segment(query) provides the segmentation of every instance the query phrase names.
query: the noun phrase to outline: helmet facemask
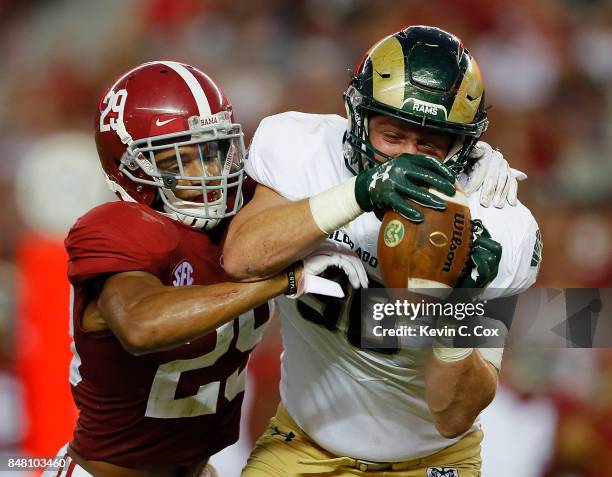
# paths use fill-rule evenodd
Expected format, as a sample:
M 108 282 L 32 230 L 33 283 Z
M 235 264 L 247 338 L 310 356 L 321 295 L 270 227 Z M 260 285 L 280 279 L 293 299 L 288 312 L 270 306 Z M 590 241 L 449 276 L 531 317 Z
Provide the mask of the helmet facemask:
M 213 228 L 224 218 L 236 214 L 242 204 L 242 184 L 244 177 L 244 147 L 243 136 L 240 125 L 231 123 L 228 112 L 220 112 L 210 118 L 191 117 L 188 121 L 190 130 L 141 139 L 131 142 L 121 162 L 119 170 L 135 182 L 156 187 L 164 212 L 169 216 L 193 227 L 208 230 Z M 144 171 L 145 175 L 135 173 L 138 168 Z

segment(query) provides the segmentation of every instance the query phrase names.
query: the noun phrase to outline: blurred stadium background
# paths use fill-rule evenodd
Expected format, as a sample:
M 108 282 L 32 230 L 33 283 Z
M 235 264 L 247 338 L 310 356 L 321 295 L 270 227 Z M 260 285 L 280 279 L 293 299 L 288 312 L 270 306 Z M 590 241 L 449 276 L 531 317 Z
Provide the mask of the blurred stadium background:
M 0 205 L 0 454 L 51 456 L 69 437 L 74 416 L 68 388 L 68 289 L 61 241 L 73 219 L 95 203 L 109 199 L 97 164 L 92 132 L 94 110 L 103 90 L 121 71 L 150 59 L 171 59 L 196 65 L 218 80 L 233 103 L 237 120 L 243 124 L 248 142 L 261 117 L 287 110 L 344 114 L 341 96 L 353 69 L 372 42 L 408 23 L 437 25 L 460 36 L 479 61 L 485 80 L 491 125 L 484 139 L 500 148 L 513 167 L 526 171 L 530 178 L 520 185 L 520 199 L 532 210 L 540 224 L 545 245 L 538 287 L 612 287 L 612 3 L 608 0 L 386 0 L 267 0 L 224 2 L 209 0 L 0 0 Z M 544 477 L 612 476 L 612 351 L 569 349 L 507 352 L 498 397 L 485 413 L 484 476 Z M 278 400 L 278 362 L 281 344 L 275 325 L 253 357 L 241 443 L 215 460 L 226 475 L 236 477 L 254 438 L 262 431 Z

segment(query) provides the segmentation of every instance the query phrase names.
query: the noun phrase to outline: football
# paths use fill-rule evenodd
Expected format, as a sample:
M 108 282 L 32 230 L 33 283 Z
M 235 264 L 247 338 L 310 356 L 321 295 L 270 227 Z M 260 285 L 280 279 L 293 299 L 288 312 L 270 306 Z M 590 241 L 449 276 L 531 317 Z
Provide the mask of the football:
M 452 198 L 430 188 L 429 192 L 445 200 L 448 206 L 444 211 L 421 207 L 425 220 L 419 224 L 408 221 L 391 209 L 385 213 L 379 233 L 377 246 L 379 262 L 385 287 L 414 290 L 432 288 L 449 290 L 455 286 L 463 271 L 469 257 L 472 233 L 471 218 L 467 198 L 456 181 L 456 193 Z

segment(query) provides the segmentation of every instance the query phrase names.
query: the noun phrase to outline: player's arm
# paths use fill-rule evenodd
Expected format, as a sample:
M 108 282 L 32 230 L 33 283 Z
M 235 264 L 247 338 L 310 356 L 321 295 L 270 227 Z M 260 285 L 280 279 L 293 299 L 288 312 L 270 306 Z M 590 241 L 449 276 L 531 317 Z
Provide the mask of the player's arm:
M 481 349 L 446 347 L 442 337 L 434 348 L 425 373 L 426 387 L 426 399 L 436 427 L 442 436 L 449 438 L 457 437 L 470 429 L 478 415 L 493 400 L 497 388 L 498 370 L 501 365 L 503 348 L 485 348 Z M 468 265 L 464 274 L 459 280 L 459 288 L 485 288 L 496 278 L 502 255 L 502 245 L 491 238 L 490 234 L 480 220 L 472 220 L 473 229 L 472 248 Z M 442 320 L 441 325 L 445 327 L 446 321 Z
M 342 183 L 308 199 L 291 202 L 269 188 L 259 184 L 251 202 L 241 210 L 231 222 L 224 248 L 224 267 L 229 274 L 238 280 L 261 279 L 277 273 L 313 249 L 330 234 L 365 212 L 376 210 L 393 209 L 409 220 L 420 223 L 423 219 L 422 212 L 404 199 L 409 199 L 427 207 L 443 209 L 447 206 L 442 199 L 422 189 L 423 185 L 435 188 L 451 196 L 455 193 L 453 174 L 434 158 L 418 155 L 403 154 L 387 162 L 366 170 Z
M 292 202 L 266 186 L 258 184 L 254 195 L 250 202 L 239 211 L 230 224 L 224 247 L 223 258 L 225 271 L 237 280 L 258 280 L 279 272 L 309 252 L 324 240 L 327 236 L 316 223 L 312 215 L 308 199 Z
M 426 390 L 426 400 L 434 419 L 435 426 L 442 436 L 449 438 L 454 438 L 468 431 L 481 411 L 488 406 L 495 396 L 498 378 L 497 371 L 494 366 L 483 358 L 477 349 L 468 350 L 468 355 L 461 359 L 447 360 L 433 352 L 425 372 Z M 462 349 L 452 350 L 461 353 Z
M 176 287 L 163 285 L 158 278 L 148 272 L 124 272 L 113 275 L 105 281 L 97 302 L 90 303 L 89 312 L 97 312 L 119 340 L 127 351 L 133 354 L 144 354 L 171 348 L 210 333 L 218 327 L 245 312 L 286 291 L 288 286 L 288 279 L 284 273 L 263 281 L 248 283 L 233 283 L 229 282 L 203 286 Z

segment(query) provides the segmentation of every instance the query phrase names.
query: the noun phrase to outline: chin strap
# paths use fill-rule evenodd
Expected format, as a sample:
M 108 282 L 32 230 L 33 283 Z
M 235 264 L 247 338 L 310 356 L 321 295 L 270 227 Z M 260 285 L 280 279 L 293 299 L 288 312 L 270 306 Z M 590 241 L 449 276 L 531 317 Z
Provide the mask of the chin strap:
M 217 226 L 222 219 L 220 208 L 225 206 L 224 200 L 220 199 L 213 204 L 208 204 L 208 212 L 214 216 L 206 218 L 198 217 L 204 210 L 202 204 L 186 201 L 176 197 L 172 189 L 163 187 L 158 190 L 163 203 L 163 209 L 166 215 L 171 218 L 191 227 L 204 230 L 209 230 Z
M 463 169 L 465 164 L 458 162 L 458 157 L 462 150 L 465 142 L 465 136 L 457 136 L 454 142 L 445 158 L 443 162 L 446 166 L 454 172 L 455 176 L 459 176 Z
M 164 212 L 158 212 L 167 217 L 180 222 L 186 225 L 197 229 L 206 230 L 210 230 L 217 226 L 222 219 L 221 218 L 211 219 L 198 218 L 180 213 L 172 210 L 164 203 Z
M 460 152 L 463 147 L 465 141 L 465 137 L 463 136 L 457 136 L 448 153 L 444 160 L 444 162 L 451 160 Z
M 107 185 L 112 192 L 119 195 L 123 201 L 128 202 L 137 202 L 133 197 L 129 195 L 127 191 L 120 185 L 111 179 L 108 175 L 104 174 Z
M 164 203 L 164 212 L 156 210 L 160 214 L 194 228 L 204 230 L 209 230 L 217 226 L 222 219 L 223 218 L 208 219 L 198 218 L 180 213 L 172 210 Z M 136 203 L 137 201 L 120 185 L 114 181 L 107 175 L 105 173 L 105 179 L 109 189 L 120 197 L 122 201 Z

